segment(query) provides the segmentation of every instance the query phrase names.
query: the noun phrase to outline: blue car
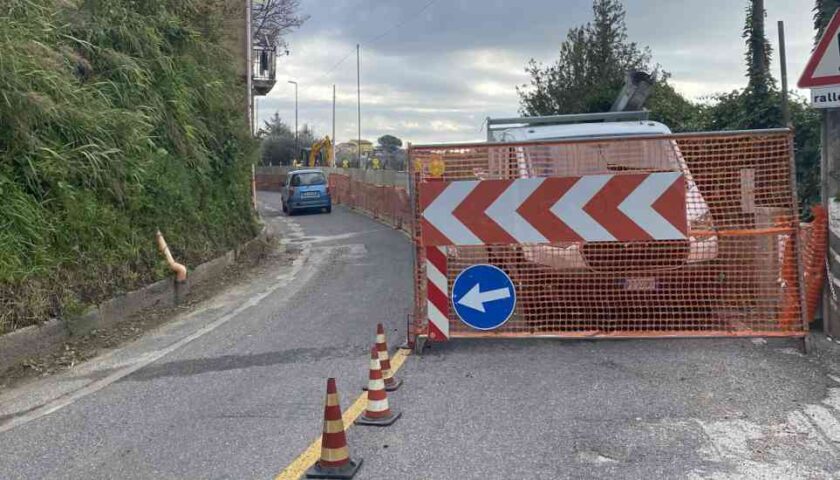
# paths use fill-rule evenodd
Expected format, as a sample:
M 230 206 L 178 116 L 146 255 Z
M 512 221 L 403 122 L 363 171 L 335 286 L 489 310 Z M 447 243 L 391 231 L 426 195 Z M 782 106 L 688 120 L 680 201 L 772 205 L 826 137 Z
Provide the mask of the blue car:
M 299 211 L 310 209 L 322 209 L 327 213 L 331 213 L 331 197 L 326 175 L 322 170 L 314 169 L 298 170 L 289 172 L 281 194 L 283 211 L 289 215 L 293 215 Z

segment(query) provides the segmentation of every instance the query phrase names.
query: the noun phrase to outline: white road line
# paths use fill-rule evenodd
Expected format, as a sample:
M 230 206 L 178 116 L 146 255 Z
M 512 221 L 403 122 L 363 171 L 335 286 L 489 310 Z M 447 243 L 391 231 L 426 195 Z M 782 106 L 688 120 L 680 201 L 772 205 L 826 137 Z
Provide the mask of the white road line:
M 824 407 L 817 405 L 806 405 L 804 409 L 805 413 L 809 416 L 811 420 L 820 431 L 831 441 L 835 443 L 840 443 L 840 422 Z
M 32 421 L 55 412 L 74 403 L 78 400 L 96 392 L 143 368 L 199 338 L 215 330 L 248 309 L 256 305 L 279 289 L 284 287 L 289 283 L 284 281 L 273 282 L 272 287 L 258 294 L 252 296 L 244 303 L 229 313 L 164 349 L 152 352 L 140 358 L 136 363 L 115 372 L 82 388 L 41 406 L 26 414 L 14 418 L 0 426 L 0 434 Z M 307 244 L 302 248 L 299 256 L 294 260 L 290 271 L 276 278 L 280 280 L 297 276 L 306 264 L 315 264 L 320 263 L 314 258 L 310 259 L 312 248 Z M 322 254 L 317 256 L 326 257 Z

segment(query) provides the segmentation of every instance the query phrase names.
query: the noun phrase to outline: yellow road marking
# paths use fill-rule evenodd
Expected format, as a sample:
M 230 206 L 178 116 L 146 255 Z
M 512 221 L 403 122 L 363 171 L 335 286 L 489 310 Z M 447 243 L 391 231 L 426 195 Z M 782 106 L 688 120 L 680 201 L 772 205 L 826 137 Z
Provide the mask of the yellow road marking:
M 299 480 L 305 473 L 319 459 L 322 436 L 318 436 L 301 454 L 278 475 L 275 478 L 275 480 Z M 364 411 L 366 404 L 366 392 L 360 395 L 346 411 L 342 415 L 345 426 L 345 430 L 349 429 L 358 416 Z M 409 350 L 399 349 L 391 359 L 391 370 L 394 374 L 400 369 L 409 353 Z

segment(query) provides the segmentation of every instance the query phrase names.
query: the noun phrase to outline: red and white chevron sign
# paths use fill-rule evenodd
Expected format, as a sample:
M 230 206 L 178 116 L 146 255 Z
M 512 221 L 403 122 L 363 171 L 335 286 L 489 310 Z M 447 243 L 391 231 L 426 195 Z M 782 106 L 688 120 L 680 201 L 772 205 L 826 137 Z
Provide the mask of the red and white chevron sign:
M 569 242 L 674 240 L 687 238 L 686 187 L 684 176 L 678 172 L 665 173 L 600 175 L 476 181 L 430 182 L 420 184 L 422 245 L 430 246 L 504 244 L 539 244 Z

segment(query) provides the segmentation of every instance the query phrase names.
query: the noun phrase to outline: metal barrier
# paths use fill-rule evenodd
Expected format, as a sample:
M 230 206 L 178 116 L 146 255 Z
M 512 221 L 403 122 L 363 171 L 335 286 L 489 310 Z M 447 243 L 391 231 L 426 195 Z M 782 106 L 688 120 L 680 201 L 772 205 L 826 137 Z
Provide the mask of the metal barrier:
M 454 337 L 531 337 L 804 336 L 807 330 L 793 162 L 793 139 L 789 130 L 761 131 L 505 144 L 430 145 L 409 147 L 413 196 L 413 237 L 416 248 L 414 333 L 438 341 Z M 452 282 L 466 267 L 478 264 L 490 264 L 506 272 L 516 288 L 516 306 L 511 319 L 494 331 L 475 330 L 459 320 L 452 308 Z M 807 258 L 820 258 L 816 250 Z

